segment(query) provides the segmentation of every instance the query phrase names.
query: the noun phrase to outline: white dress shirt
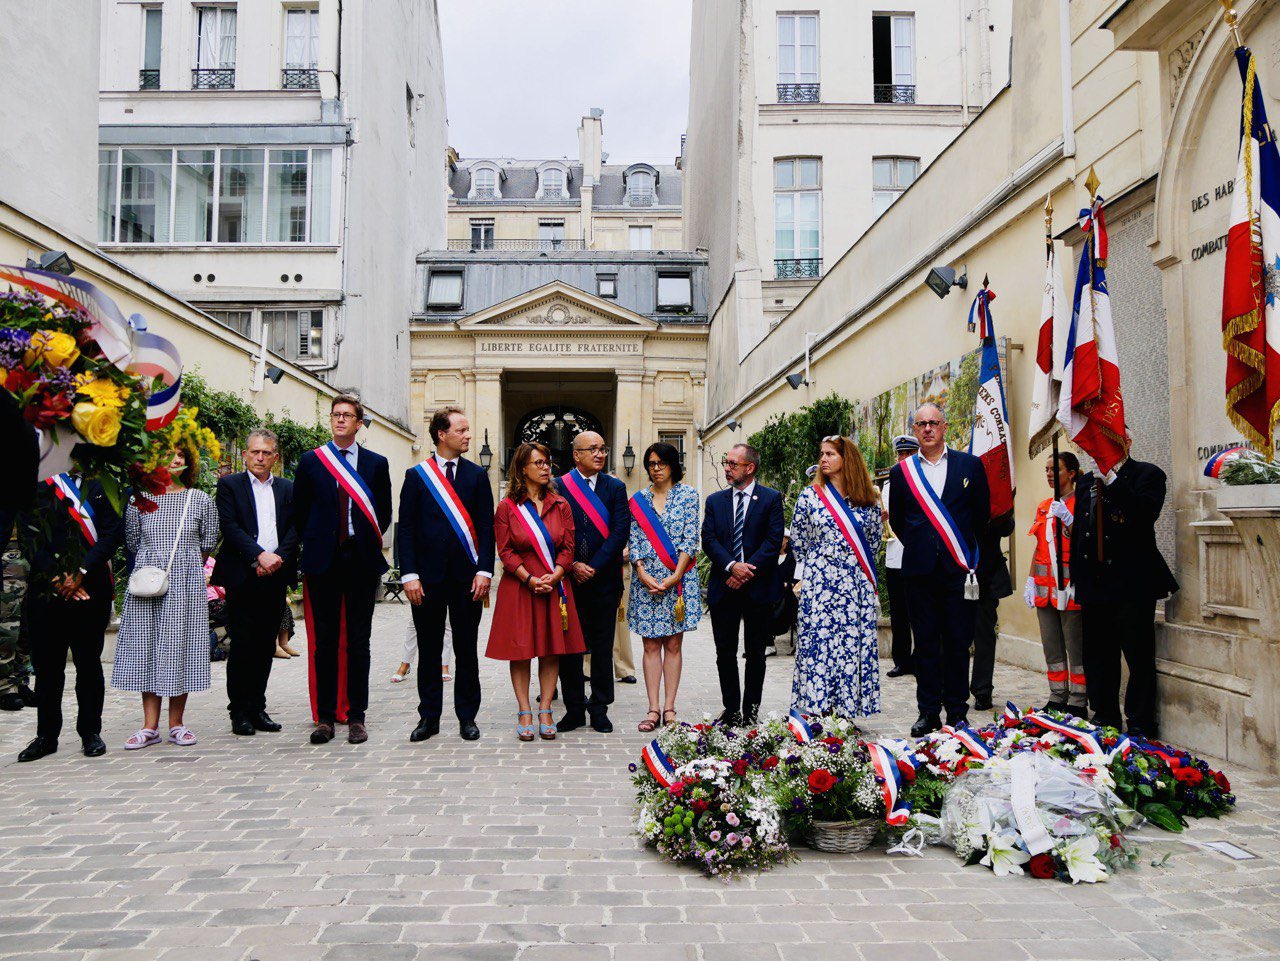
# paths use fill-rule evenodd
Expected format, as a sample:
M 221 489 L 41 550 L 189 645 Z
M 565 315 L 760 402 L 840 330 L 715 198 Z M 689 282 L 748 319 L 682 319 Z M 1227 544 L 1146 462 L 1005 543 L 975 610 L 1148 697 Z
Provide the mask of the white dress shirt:
M 257 533 L 256 542 L 262 551 L 275 553 L 279 546 L 276 511 L 273 489 L 274 478 L 270 473 L 265 481 L 259 481 L 250 471 L 249 476 L 257 523 Z
M 436 453 L 432 455 L 444 476 L 448 477 L 447 464 L 454 464 L 454 476 L 456 480 L 460 466 L 461 456 L 447 459 Z M 421 579 L 417 573 L 403 573 L 401 580 L 402 584 L 407 584 Z M 492 572 L 477 570 L 477 576 L 492 580 Z M 480 545 L 476 544 L 478 551 Z
M 353 471 L 357 471 L 359 445 L 353 442 L 350 446 L 346 448 L 338 447 L 340 459 L 346 453 L 345 459 Z M 351 512 L 352 510 L 352 505 L 349 500 L 347 514 L 348 530 L 348 534 L 353 537 L 355 536 L 354 524 Z
M 741 491 L 730 487 L 731 499 L 731 520 L 730 535 L 732 539 L 733 524 L 736 514 L 739 499 L 743 496 L 743 520 L 745 529 L 745 521 L 754 499 L 754 490 L 757 483 L 752 479 Z M 733 564 L 739 562 L 736 558 L 726 566 L 725 570 L 731 573 Z M 732 550 L 732 540 L 729 546 Z M 745 541 L 744 543 L 744 556 L 745 554 Z
M 922 475 L 932 488 L 935 494 L 941 497 L 946 483 L 948 466 L 948 448 L 944 447 L 941 455 L 936 462 L 930 462 L 922 452 L 919 461 Z

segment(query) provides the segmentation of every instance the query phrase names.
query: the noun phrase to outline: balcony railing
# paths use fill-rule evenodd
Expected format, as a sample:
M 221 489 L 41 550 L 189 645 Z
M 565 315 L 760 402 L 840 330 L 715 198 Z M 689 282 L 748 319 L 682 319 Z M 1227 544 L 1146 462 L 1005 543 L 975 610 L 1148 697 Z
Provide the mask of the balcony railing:
M 156 90 L 160 89 L 160 69 L 141 69 L 139 72 L 139 90 Z
M 192 70 L 192 89 L 234 89 L 235 83 L 235 68 L 197 68 Z
M 815 103 L 820 102 L 820 85 L 816 83 L 778 83 L 777 88 L 777 95 L 778 103 Z
M 889 103 L 912 104 L 916 103 L 916 85 L 888 84 L 874 84 L 873 94 L 875 103 Z
M 797 279 L 820 278 L 822 274 L 822 258 L 806 258 L 802 259 L 775 259 L 775 271 L 776 279 Z
M 546 251 L 555 250 L 576 251 L 585 249 L 585 242 L 579 239 L 553 240 L 519 239 L 488 239 L 473 241 L 462 239 L 448 240 L 447 249 L 468 251 L 485 250 L 527 250 Z
M 291 90 L 306 90 L 319 88 L 318 69 L 314 67 L 301 67 L 291 66 L 283 68 L 282 75 L 282 89 Z

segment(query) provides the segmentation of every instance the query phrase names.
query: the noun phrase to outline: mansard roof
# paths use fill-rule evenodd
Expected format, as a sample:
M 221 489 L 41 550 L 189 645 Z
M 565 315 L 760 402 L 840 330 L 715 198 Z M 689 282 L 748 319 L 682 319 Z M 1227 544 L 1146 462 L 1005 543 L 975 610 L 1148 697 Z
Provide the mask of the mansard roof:
M 549 161 L 503 158 L 476 158 L 460 161 L 450 172 L 449 182 L 452 199 L 476 206 L 507 204 L 515 202 L 580 204 L 584 168 L 577 161 L 557 160 L 553 162 L 568 168 L 567 199 L 560 201 L 535 200 L 538 189 L 538 171 Z M 623 207 L 625 195 L 624 174 L 635 169 L 650 169 L 656 173 L 656 207 L 680 207 L 682 200 L 682 173 L 675 165 L 635 164 L 602 164 L 600 181 L 595 190 L 593 208 Z M 502 170 L 501 200 L 481 201 L 467 199 L 471 188 L 471 167 L 480 163 L 493 164 Z

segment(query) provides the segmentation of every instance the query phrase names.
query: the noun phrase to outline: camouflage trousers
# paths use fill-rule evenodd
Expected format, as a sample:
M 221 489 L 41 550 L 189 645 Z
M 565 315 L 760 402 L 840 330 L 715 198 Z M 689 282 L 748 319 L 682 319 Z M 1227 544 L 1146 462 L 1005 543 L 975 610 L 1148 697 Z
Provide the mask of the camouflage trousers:
M 27 586 L 28 567 L 18 550 L 16 542 L 9 542 L 3 556 L 3 586 L 0 590 L 0 694 L 16 692 L 19 683 L 28 682 L 32 673 L 29 640 L 22 635 L 21 609 Z

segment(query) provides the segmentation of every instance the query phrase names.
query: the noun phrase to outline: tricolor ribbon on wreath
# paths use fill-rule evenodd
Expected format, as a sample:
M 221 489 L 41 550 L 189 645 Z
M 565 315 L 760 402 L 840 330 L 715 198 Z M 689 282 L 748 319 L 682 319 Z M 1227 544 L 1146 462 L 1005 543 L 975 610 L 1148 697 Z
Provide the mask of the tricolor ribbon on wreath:
M 660 562 L 670 571 L 674 573 L 677 569 L 679 555 L 670 536 L 650 501 L 643 497 L 642 492 L 638 492 L 629 499 L 630 513 L 646 537 Z M 677 597 L 673 612 L 674 620 L 679 622 L 684 621 L 686 610 L 683 594 L 683 578 L 676 585 Z
M 70 516 L 81 531 L 89 547 L 96 545 L 98 539 L 94 511 L 69 473 L 63 472 L 47 478 L 45 482 L 50 485 L 56 495 L 65 505 Z
M 554 573 L 555 562 L 551 535 L 532 500 L 527 499 L 517 507 L 515 513 L 548 571 Z M 557 584 L 559 595 L 559 611 L 562 631 L 568 631 L 569 622 L 567 603 L 567 595 L 563 580 Z
M 902 462 L 904 476 L 909 490 L 936 531 L 955 563 L 967 572 L 964 594 L 965 600 L 978 600 L 979 588 L 976 576 L 979 552 L 976 544 L 971 546 L 965 542 L 955 521 L 923 474 L 918 453 Z
M 902 782 L 902 775 L 897 758 L 887 747 L 879 743 L 866 743 L 872 765 L 876 773 L 876 780 L 885 802 L 885 822 L 893 826 L 902 826 L 908 823 L 910 816 L 910 806 L 901 800 Z
M 1004 712 L 1004 723 L 1006 727 L 1028 723 L 1047 731 L 1055 732 L 1077 743 L 1086 753 L 1111 758 L 1126 756 L 1134 746 L 1127 735 L 1121 735 L 1114 748 L 1108 752 L 1103 746 L 1103 735 L 1100 728 L 1087 722 L 1081 722 L 1079 726 L 1059 722 L 1036 711 L 1021 713 L 1012 702 L 1008 702 Z
M 833 487 L 827 484 L 819 484 L 814 489 L 820 502 L 825 506 L 844 538 L 862 571 L 873 589 L 878 588 L 874 561 L 865 534 L 844 497 Z
M 793 708 L 790 712 L 788 719 L 788 728 L 798 742 L 802 744 L 809 743 L 814 738 L 812 729 L 804 717 L 798 710 Z
M 675 766 L 660 746 L 656 738 L 642 750 L 642 759 L 652 776 L 665 788 L 670 788 L 675 781 Z
M 966 749 L 971 756 L 984 760 L 991 758 L 991 752 L 976 733 L 967 724 L 963 723 L 957 727 L 945 725 L 941 728 L 942 732 L 958 740 Z

